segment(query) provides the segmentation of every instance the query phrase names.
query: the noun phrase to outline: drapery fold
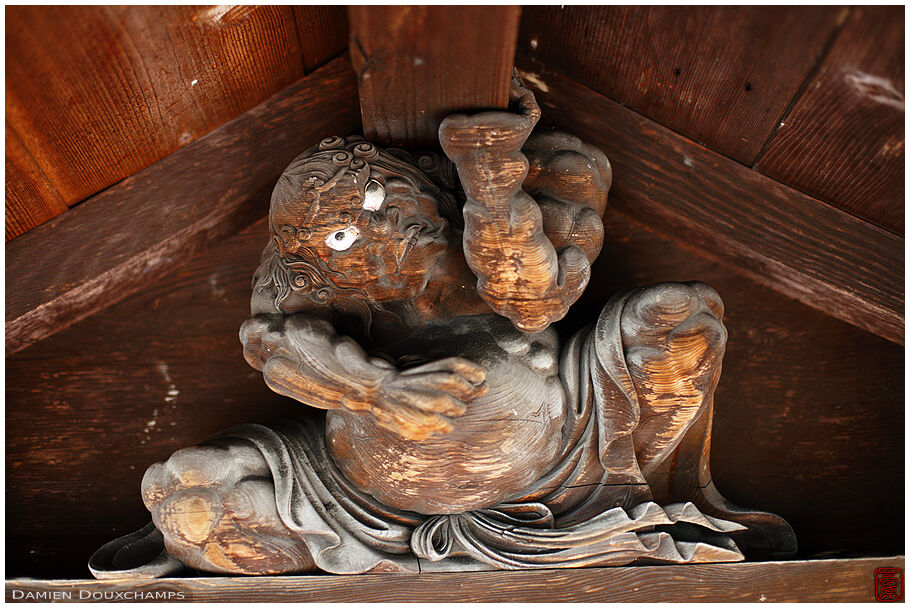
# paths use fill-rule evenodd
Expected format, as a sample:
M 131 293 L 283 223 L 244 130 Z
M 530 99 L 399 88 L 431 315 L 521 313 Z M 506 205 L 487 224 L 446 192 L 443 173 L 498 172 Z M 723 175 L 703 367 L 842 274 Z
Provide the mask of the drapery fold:
M 560 360 L 560 374 L 566 393 L 565 447 L 557 464 L 538 481 L 501 504 L 465 513 L 428 516 L 387 507 L 353 486 L 337 468 L 325 446 L 325 414 L 320 412 L 271 426 L 243 425 L 217 434 L 213 440 L 247 442 L 262 454 L 273 479 L 278 513 L 285 526 L 306 546 L 319 570 L 346 575 L 366 572 L 510 569 L 621 565 L 631 563 L 673 563 L 739 561 L 745 558 L 727 534 L 744 526 L 705 515 L 691 502 L 661 506 L 654 503 L 635 456 L 633 434 L 640 417 L 638 397 L 626 364 L 620 330 L 621 313 L 632 291 L 613 297 L 594 326 L 581 330 L 564 345 Z M 118 570 L 119 575 L 156 576 L 156 568 L 138 566 L 130 571 Z M 105 573 L 105 565 L 95 560 L 93 573 Z M 116 541 L 105 546 L 108 553 L 116 553 Z

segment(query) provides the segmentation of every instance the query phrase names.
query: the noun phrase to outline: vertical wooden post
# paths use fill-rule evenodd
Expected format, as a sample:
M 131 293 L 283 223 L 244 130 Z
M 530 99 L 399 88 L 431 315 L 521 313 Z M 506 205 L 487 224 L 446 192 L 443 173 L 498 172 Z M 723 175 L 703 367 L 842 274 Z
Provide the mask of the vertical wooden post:
M 437 130 L 442 119 L 451 112 L 506 108 L 519 24 L 520 6 L 350 6 L 349 11 L 352 62 L 359 78 L 359 91 L 364 133 L 368 139 L 378 144 L 417 148 L 438 147 Z

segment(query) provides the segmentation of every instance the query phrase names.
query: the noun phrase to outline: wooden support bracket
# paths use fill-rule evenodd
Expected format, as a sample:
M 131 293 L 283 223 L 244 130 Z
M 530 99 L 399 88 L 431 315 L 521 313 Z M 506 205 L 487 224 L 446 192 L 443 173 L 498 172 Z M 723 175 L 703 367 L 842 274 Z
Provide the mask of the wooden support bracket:
M 364 130 L 367 139 L 377 144 L 417 148 L 438 148 L 437 130 L 442 119 L 453 112 L 506 108 L 519 24 L 520 6 L 351 6 L 349 10 L 352 62 L 357 73 Z

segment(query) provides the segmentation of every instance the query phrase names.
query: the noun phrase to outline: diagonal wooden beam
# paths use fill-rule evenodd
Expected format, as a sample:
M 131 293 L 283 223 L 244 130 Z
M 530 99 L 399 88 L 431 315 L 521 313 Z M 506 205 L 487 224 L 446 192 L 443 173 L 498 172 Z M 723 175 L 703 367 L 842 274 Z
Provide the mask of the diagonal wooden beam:
M 191 257 L 197 251 L 266 215 L 268 195 L 278 174 L 301 149 L 329 134 L 351 132 L 359 123 L 355 75 L 346 57 L 338 59 L 238 118 L 134 176 L 89 199 L 53 221 L 7 243 L 7 354 L 13 353 L 122 299 Z M 611 206 L 633 220 L 702 255 L 724 262 L 755 280 L 822 311 L 898 343 L 903 343 L 903 239 L 800 193 L 701 146 L 526 58 L 519 58 L 528 84 L 538 92 L 545 119 L 604 148 L 615 167 Z
M 535 90 L 543 111 L 543 122 L 562 128 L 604 149 L 613 164 L 614 181 L 609 206 L 632 220 L 694 252 L 726 264 L 758 282 L 821 311 L 897 343 L 904 341 L 904 239 L 778 182 L 663 127 L 592 90 L 522 55 L 518 62 L 526 83 Z
M 519 6 L 350 6 L 349 11 L 352 62 L 358 75 L 365 138 L 378 144 L 418 148 L 438 148 L 437 130 L 442 118 L 453 112 L 503 108 L 507 106 L 520 14 Z
M 355 76 L 346 56 L 332 62 L 202 138 L 84 202 L 59 217 L 6 244 L 6 346 L 7 356 L 124 298 L 191 257 L 202 248 L 240 230 L 267 213 L 270 191 L 280 173 L 297 154 L 326 136 L 351 132 L 360 125 Z

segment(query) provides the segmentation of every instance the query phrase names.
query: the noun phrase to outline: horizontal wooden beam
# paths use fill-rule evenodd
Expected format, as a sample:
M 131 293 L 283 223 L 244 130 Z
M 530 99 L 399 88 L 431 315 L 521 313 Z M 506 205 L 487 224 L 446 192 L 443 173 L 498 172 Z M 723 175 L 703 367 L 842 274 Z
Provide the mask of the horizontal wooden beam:
M 86 201 L 53 220 L 6 244 L 6 351 L 8 355 L 50 335 L 141 289 L 150 281 L 192 257 L 198 250 L 235 232 L 267 214 L 270 191 L 281 172 L 296 155 L 328 135 L 349 133 L 361 124 L 355 77 L 348 58 L 342 56 L 214 131 Z
M 6 581 L 6 601 L 33 601 L 43 593 L 57 594 L 58 601 L 97 601 L 107 594 L 128 593 L 122 599 L 177 600 L 193 601 L 394 602 L 439 601 L 444 602 L 701 602 L 772 602 L 795 601 L 828 602 L 872 602 L 875 598 L 875 569 L 882 567 L 904 567 L 904 558 L 894 557 L 857 559 L 727 564 L 711 564 L 523 571 L 364 575 L 355 576 L 213 577 L 132 581 L 40 580 L 24 579 Z
M 727 264 L 756 281 L 819 310 L 892 341 L 904 344 L 904 239 L 780 183 L 684 137 L 521 54 L 517 59 L 527 84 L 536 92 L 543 111 L 542 122 L 568 131 L 604 149 L 613 166 L 614 182 L 609 205 L 630 219 L 702 255 Z

